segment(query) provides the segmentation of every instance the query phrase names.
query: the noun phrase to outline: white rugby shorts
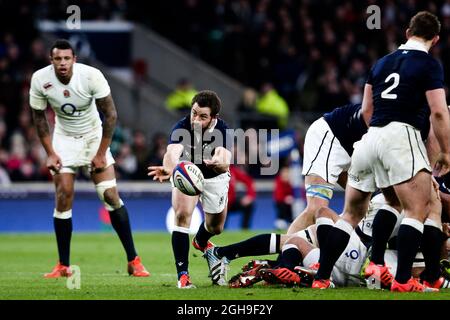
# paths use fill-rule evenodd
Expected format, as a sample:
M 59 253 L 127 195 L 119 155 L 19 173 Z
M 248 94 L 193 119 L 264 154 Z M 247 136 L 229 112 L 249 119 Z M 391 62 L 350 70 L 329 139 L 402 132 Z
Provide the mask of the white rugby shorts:
M 377 188 L 384 188 L 404 182 L 415 176 L 419 171 L 424 170 L 431 172 L 431 169 L 424 144 L 421 137 L 420 131 L 408 124 L 397 122 L 393 122 L 383 127 L 370 127 L 368 131 L 359 142 L 355 143 L 355 147 L 351 161 L 351 166 L 348 172 L 348 182 L 352 187 L 365 192 L 374 192 Z
M 311 124 L 306 134 L 304 146 L 304 153 L 302 174 L 306 176 L 318 176 L 331 184 L 336 184 L 340 174 L 349 169 L 351 159 L 347 152 L 341 145 L 338 139 L 334 135 L 327 122 L 322 117 Z
M 57 155 L 61 158 L 62 166 L 60 173 L 71 173 L 75 174 L 79 167 L 85 167 L 91 172 L 91 162 L 98 150 L 102 136 L 102 127 L 86 134 L 78 136 L 71 136 L 55 133 L 53 135 L 52 145 Z M 107 167 L 115 163 L 114 159 L 108 147 L 106 154 Z
M 231 175 L 229 171 L 215 177 L 207 179 L 204 179 L 203 192 L 199 195 L 199 199 L 202 205 L 203 211 L 210 214 L 216 214 L 221 213 L 224 209 L 228 202 L 228 192 Z M 171 177 L 170 180 L 172 188 L 176 188 Z

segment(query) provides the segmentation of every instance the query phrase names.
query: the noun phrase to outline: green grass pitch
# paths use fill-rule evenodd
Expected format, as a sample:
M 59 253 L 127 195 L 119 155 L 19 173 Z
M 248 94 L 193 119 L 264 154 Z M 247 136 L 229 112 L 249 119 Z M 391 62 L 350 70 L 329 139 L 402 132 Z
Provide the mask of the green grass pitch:
M 11 299 L 80 299 L 84 300 L 97 299 L 207 300 L 319 300 L 323 299 L 364 300 L 382 300 L 413 299 L 450 300 L 450 290 L 443 290 L 439 293 L 427 294 L 395 294 L 383 291 L 374 291 L 363 288 L 345 288 L 319 291 L 301 288 L 268 287 L 257 284 L 253 288 L 235 289 L 224 287 L 212 286 L 208 277 L 207 263 L 196 250 L 191 247 L 190 254 L 190 275 L 197 288 L 193 290 L 180 290 L 176 288 L 176 275 L 171 248 L 171 242 L 169 233 L 135 233 L 136 247 L 144 263 L 151 273 L 150 278 L 135 278 L 127 276 L 126 269 L 125 255 L 117 236 L 111 232 L 74 234 L 72 240 L 72 250 L 71 263 L 81 268 L 81 288 L 70 290 L 66 287 L 66 279 L 45 279 L 41 276 L 53 267 L 57 260 L 55 239 L 53 234 L 0 234 L 0 300 Z M 219 246 L 242 240 L 256 234 L 256 232 L 235 232 L 225 231 L 222 235 L 212 238 Z M 235 274 L 251 258 L 240 258 L 231 263 L 230 275 Z

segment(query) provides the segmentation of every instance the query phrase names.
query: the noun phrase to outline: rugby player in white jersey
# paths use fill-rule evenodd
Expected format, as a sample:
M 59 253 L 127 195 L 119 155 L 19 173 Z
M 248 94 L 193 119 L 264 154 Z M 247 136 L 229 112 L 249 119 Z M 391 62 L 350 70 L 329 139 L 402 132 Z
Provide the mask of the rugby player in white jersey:
M 59 256 L 59 261 L 52 271 L 44 275 L 47 278 L 67 277 L 72 274 L 70 267 L 70 246 L 72 231 L 72 206 L 74 194 L 74 180 L 78 168 L 83 167 L 88 169 L 95 186 L 98 196 L 109 212 L 111 222 L 125 249 L 128 262 L 128 274 L 139 277 L 146 277 L 150 275 L 143 265 L 135 249 L 127 210 L 119 196 L 116 183 L 113 158 L 109 148 L 116 122 L 117 114 L 108 83 L 104 76 L 98 69 L 76 62 L 75 52 L 67 40 L 57 40 L 52 47 L 50 53 L 51 65 L 36 71 L 32 76 L 30 92 L 30 104 L 37 133 L 48 156 L 47 165 L 53 176 L 56 192 L 56 206 L 53 214 L 55 231 Z M 49 103 L 56 115 L 54 132 L 52 139 L 45 111 Z M 98 110 L 104 115 L 102 122 Z

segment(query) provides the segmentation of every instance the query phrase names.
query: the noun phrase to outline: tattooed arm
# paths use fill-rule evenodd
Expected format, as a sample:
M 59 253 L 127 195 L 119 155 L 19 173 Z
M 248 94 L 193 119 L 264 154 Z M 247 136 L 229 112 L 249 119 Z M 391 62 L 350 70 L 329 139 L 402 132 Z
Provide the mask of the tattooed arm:
M 61 160 L 54 150 L 52 145 L 49 127 L 45 112 L 44 110 L 38 110 L 32 109 L 33 121 L 36 128 L 37 133 L 42 144 L 48 156 L 47 162 L 46 164 L 48 168 L 57 172 L 61 168 L 62 164 Z
M 103 98 L 96 99 L 96 103 L 98 110 L 104 115 L 103 122 L 103 132 L 101 142 L 98 150 L 96 155 L 92 161 L 93 169 L 102 170 L 106 165 L 106 152 L 111 142 L 115 127 L 117 118 L 117 113 L 114 102 L 112 98 L 111 94 Z

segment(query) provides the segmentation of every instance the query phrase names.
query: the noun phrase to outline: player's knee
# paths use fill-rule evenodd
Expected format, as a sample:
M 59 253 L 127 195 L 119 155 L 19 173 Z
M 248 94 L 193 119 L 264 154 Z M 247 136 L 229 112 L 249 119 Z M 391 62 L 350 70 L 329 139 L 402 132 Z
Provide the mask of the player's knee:
M 111 188 L 104 191 L 104 201 L 110 205 L 112 206 L 116 206 L 120 204 L 118 193 L 116 188 Z
M 178 209 L 177 211 L 175 208 L 175 212 L 174 216 L 175 220 L 175 225 L 180 226 L 190 226 L 191 216 L 187 211 Z
M 327 207 L 321 206 L 323 207 L 319 207 L 315 212 L 315 216 L 316 220 L 319 218 L 333 218 L 331 217 L 335 214 L 334 213 L 329 207 Z
M 112 211 L 119 208 L 123 205 L 123 201 L 119 197 L 116 186 L 116 180 L 115 179 L 111 180 L 103 181 L 95 185 L 99 199 L 104 203 L 105 207 L 108 211 Z
M 68 207 L 71 205 L 73 198 L 73 188 L 62 185 L 57 187 L 56 194 L 57 203 L 59 207 Z
M 224 228 L 224 226 L 222 225 L 215 225 L 213 226 L 207 226 L 207 228 L 208 232 L 213 233 L 211 234 L 217 235 L 223 232 Z

